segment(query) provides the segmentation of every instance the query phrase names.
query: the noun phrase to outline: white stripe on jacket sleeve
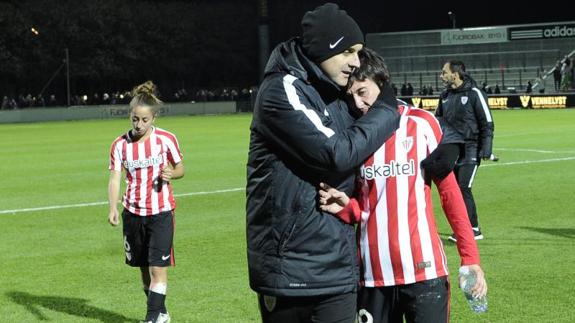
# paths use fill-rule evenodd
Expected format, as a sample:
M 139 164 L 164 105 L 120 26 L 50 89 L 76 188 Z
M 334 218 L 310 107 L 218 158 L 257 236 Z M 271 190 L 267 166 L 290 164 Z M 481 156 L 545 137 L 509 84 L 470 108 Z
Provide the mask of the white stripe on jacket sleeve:
M 490 113 L 488 104 L 486 102 L 484 97 L 479 89 L 474 87 L 473 89 L 477 94 L 480 100 L 484 113 L 486 117 L 487 122 L 492 122 L 492 118 Z
M 314 110 L 308 109 L 305 105 L 301 103 L 297 94 L 296 89 L 293 83 L 297 78 L 289 74 L 283 77 L 283 81 L 284 87 L 288 100 L 290 104 L 295 110 L 302 111 L 305 115 L 313 124 L 317 129 L 329 138 L 335 134 L 333 130 L 323 125 L 318 115 Z

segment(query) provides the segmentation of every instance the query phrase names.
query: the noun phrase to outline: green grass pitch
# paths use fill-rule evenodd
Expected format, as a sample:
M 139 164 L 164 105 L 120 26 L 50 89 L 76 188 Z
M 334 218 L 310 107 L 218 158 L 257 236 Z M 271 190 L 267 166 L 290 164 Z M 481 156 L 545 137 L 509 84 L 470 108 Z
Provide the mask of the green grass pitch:
M 0 322 L 135 322 L 145 316 L 145 298 L 139 282 L 138 270 L 124 265 L 121 229 L 107 225 L 107 204 L 63 208 L 69 205 L 106 201 L 109 147 L 114 138 L 130 127 L 128 119 L 120 120 L 64 122 L 0 125 L 0 165 Z M 452 274 L 451 322 L 575 322 L 575 215 L 573 197 L 575 190 L 575 109 L 540 111 L 493 111 L 496 126 L 495 153 L 501 157 L 499 163 L 487 162 L 479 169 L 474 188 L 484 240 L 479 242 L 482 262 L 489 285 L 489 313 L 478 316 L 470 312 Z M 170 117 L 157 119 L 157 125 L 176 133 L 185 156 L 186 177 L 174 183 L 175 194 L 208 192 L 177 197 L 175 253 L 177 266 L 170 269 L 167 304 L 174 322 L 259 322 L 256 297 L 248 285 L 245 244 L 245 178 L 251 114 L 218 116 Z M 459 261 L 454 245 L 444 241 L 451 273 L 456 273 Z M 443 239 L 452 232 L 436 202 L 436 214 Z M 20 211 L 28 208 L 44 208 L 36 211 Z

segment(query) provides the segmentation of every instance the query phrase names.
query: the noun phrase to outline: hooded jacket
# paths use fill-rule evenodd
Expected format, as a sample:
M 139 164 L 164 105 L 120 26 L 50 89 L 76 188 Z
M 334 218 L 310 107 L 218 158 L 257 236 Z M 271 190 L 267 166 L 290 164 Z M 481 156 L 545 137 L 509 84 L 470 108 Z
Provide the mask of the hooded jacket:
M 474 80 L 470 76 L 465 76 L 463 84 L 459 87 L 455 89 L 450 88 L 443 91 L 441 94 L 438 106 L 435 114 L 440 122 L 444 132 L 443 136 L 442 143 L 460 143 L 465 144 L 466 155 L 471 153 L 471 156 L 464 157 L 471 162 L 475 162 L 482 158 L 489 158 L 492 153 L 492 146 L 494 127 L 492 116 L 489 108 L 486 94 L 478 88 Z
M 359 278 L 354 228 L 328 213 L 322 212 L 318 206 L 318 188 L 320 182 L 324 182 L 349 194 L 353 192 L 356 169 L 369 156 L 398 128 L 399 118 L 395 97 L 380 97 L 366 115 L 355 121 L 344 100 L 342 89 L 329 79 L 320 68 L 303 54 L 299 38 L 295 38 L 277 46 L 270 56 L 254 107 L 247 170 L 246 234 L 250 287 L 257 292 L 272 296 L 312 296 L 356 292 Z

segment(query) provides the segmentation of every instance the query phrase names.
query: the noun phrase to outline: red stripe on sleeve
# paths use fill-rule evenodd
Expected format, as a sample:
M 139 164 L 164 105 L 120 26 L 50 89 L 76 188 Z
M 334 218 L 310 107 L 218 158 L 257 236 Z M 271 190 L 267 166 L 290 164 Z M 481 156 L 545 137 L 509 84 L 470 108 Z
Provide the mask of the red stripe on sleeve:
M 461 259 L 461 265 L 479 264 L 479 253 L 472 229 L 468 219 L 467 212 L 463 198 L 453 172 L 442 180 L 435 180 L 440 196 L 441 203 L 445 214 L 451 227 L 457 238 L 457 246 Z
M 435 262 L 435 266 L 437 274 L 445 273 L 447 272 L 445 266 L 446 259 L 442 248 L 442 244 L 439 237 L 437 233 L 433 209 L 431 190 L 430 186 L 425 185 L 426 211 L 426 215 L 428 224 L 430 231 L 430 237 L 432 245 L 432 250 Z

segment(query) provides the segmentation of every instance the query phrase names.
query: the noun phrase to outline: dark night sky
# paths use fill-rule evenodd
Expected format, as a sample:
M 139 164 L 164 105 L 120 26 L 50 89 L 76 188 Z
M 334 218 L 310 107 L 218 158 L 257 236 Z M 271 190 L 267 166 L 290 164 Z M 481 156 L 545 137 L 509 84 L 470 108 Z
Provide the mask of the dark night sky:
M 40 91 L 48 78 L 61 63 L 62 49 L 65 43 L 70 47 L 72 88 L 80 92 L 103 91 L 111 87 L 124 88 L 143 79 L 151 78 L 168 87 L 182 86 L 195 87 L 243 86 L 247 84 L 256 84 L 259 80 L 258 5 L 261 0 L 52 0 L 0 0 L 0 68 L 0 83 L 8 93 L 24 93 Z M 434 0 L 424 1 L 402 0 L 332 0 L 353 17 L 365 33 L 443 29 L 450 29 L 452 25 L 447 12 L 454 11 L 458 28 L 567 21 L 575 21 L 575 10 L 572 1 L 553 1 L 528 4 L 529 0 L 519 1 L 473 1 L 469 0 L 449 1 Z M 319 0 L 267 0 L 271 51 L 278 43 L 301 34 L 300 22 L 304 13 L 326 2 Z M 29 32 L 29 25 L 39 27 L 41 33 L 38 39 Z M 62 76 L 53 82 L 53 87 L 61 90 Z

